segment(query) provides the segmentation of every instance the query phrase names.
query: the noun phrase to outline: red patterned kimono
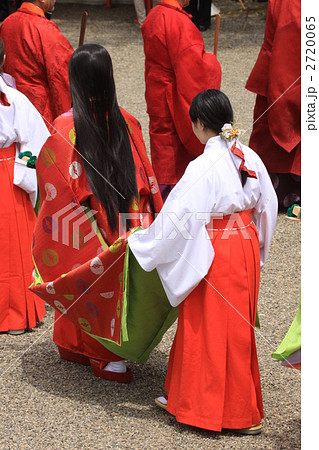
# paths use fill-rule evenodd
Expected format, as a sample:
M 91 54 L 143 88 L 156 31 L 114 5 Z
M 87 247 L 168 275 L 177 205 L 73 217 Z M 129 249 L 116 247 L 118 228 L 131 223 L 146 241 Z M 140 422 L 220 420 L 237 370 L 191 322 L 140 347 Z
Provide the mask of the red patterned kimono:
M 112 233 L 108 224 L 105 211 L 93 195 L 86 177 L 81 157 L 74 145 L 75 139 L 72 111 L 57 118 L 53 125 L 57 131 L 47 140 L 38 158 L 37 165 L 41 203 L 34 235 L 33 255 L 36 267 L 44 283 L 49 282 L 45 290 L 53 295 L 55 307 L 63 313 L 57 313 L 53 339 L 58 346 L 98 360 L 113 361 L 120 359 L 87 334 L 82 329 L 95 335 L 103 337 L 117 343 L 121 343 L 121 328 L 123 285 L 123 269 L 126 243 L 124 238 L 118 232 Z M 153 220 L 153 213 L 160 210 L 162 203 L 156 180 L 147 156 L 140 126 L 137 120 L 126 111 L 121 110 L 127 125 L 135 164 L 139 198 L 133 201 L 129 212 L 133 213 L 132 226 L 148 226 Z M 78 321 L 77 326 L 63 315 L 72 304 L 72 310 L 78 311 Z M 84 295 L 86 301 L 81 305 L 75 301 Z M 97 228 L 91 225 L 90 219 L 95 219 Z M 84 205 L 88 207 L 89 213 L 83 211 Z M 33 290 L 40 295 L 35 286 Z
M 203 39 L 201 33 L 193 23 L 190 16 L 185 12 L 176 0 L 164 0 L 151 10 L 141 28 L 144 42 L 145 62 L 145 76 L 146 90 L 145 95 L 150 122 L 149 126 L 152 164 L 159 184 L 176 184 L 183 174 L 189 162 L 202 153 L 204 149 L 193 133 L 188 111 L 192 100 L 199 92 L 211 88 L 219 89 L 221 81 L 221 67 L 214 54 L 205 52 Z
M 0 35 L 4 42 L 6 51 L 6 58 L 3 70 L 15 78 L 17 89 L 26 95 L 44 118 L 49 129 L 55 118 L 69 110 L 71 103 L 68 76 L 68 63 L 74 49 L 59 30 L 56 24 L 45 17 L 43 11 L 33 4 L 24 2 L 18 10 L 10 16 L 1 24 Z

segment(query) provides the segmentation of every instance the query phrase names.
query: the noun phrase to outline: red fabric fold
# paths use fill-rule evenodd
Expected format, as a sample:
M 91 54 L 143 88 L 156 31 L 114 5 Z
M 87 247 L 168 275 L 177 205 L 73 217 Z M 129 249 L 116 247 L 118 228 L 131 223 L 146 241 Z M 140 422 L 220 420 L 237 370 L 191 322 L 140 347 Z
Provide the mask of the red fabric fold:
M 245 160 L 243 152 L 237 146 L 237 139 L 232 146 L 231 148 L 231 152 L 236 156 L 237 156 L 242 159 L 242 161 L 239 168 L 239 172 L 241 172 L 243 171 L 247 173 L 248 177 L 254 178 L 258 179 L 257 178 L 256 172 L 249 169 L 245 166 Z

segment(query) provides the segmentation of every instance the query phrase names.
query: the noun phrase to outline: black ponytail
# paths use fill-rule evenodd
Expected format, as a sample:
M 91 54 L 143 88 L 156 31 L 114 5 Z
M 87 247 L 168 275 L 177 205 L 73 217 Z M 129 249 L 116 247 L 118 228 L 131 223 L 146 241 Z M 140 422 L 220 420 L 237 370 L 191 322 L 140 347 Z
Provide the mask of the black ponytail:
M 203 91 L 194 97 L 189 110 L 189 114 L 192 122 L 194 123 L 198 120 L 207 128 L 218 134 L 220 133 L 222 128 L 225 123 L 233 124 L 233 112 L 231 104 L 227 96 L 219 90 L 213 89 L 208 89 L 210 90 Z M 242 186 L 244 186 L 247 180 L 247 173 L 242 171 L 241 176 Z

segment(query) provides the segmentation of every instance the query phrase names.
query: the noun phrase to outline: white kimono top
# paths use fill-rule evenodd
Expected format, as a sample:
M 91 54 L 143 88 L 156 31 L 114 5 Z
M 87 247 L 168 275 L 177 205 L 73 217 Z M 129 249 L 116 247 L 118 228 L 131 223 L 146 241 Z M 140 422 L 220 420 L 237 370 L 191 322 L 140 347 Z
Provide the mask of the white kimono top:
M 276 222 L 278 210 L 277 197 L 265 166 L 257 154 L 247 146 L 237 143 L 244 154 L 246 167 L 256 172 L 257 179 L 248 177 L 244 187 L 242 187 L 239 169 L 242 159 L 232 153 L 230 149 L 234 141 L 228 142 L 217 136 L 208 140 L 203 154 L 189 164 L 183 176 L 171 192 L 158 216 L 149 228 L 135 232 L 128 239 L 129 246 L 143 269 L 148 272 L 156 268 L 170 303 L 175 307 L 188 295 L 206 275 L 214 259 L 214 250 L 206 228 L 212 217 L 221 218 L 225 215 L 252 209 L 253 220 L 259 233 L 261 266 L 265 263 Z
M 9 147 L 12 143 L 16 143 L 16 154 L 14 170 L 14 179 L 13 183 L 28 193 L 33 206 L 36 204 L 37 192 L 37 185 L 36 170 L 26 167 L 26 162 L 18 158 L 19 152 L 31 151 L 32 155 L 37 156 L 50 134 L 40 114 L 24 94 L 6 84 L 2 76 L 0 76 L 0 91 L 5 93 L 10 106 L 5 106 L 0 104 L 0 148 Z

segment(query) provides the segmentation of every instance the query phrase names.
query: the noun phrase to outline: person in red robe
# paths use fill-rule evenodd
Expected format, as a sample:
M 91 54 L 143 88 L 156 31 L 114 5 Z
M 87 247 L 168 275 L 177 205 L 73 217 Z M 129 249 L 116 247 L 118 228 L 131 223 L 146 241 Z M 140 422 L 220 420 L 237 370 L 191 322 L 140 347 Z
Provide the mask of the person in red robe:
M 246 84 L 246 89 L 257 94 L 254 112 L 254 122 L 249 144 L 260 156 L 271 176 L 278 198 L 280 209 L 286 209 L 295 203 L 300 204 L 301 200 L 301 71 L 301 6 L 299 0 L 269 0 L 268 5 L 264 41 L 256 62 Z
M 49 133 L 39 113 L 22 93 L 6 84 L 6 77 L 0 72 L 0 191 L 1 205 L 0 228 L 1 247 L 0 270 L 0 332 L 16 335 L 22 334 L 28 329 L 34 328 L 43 318 L 45 314 L 44 302 L 27 289 L 32 281 L 33 264 L 31 254 L 32 235 L 36 219 L 33 207 L 35 203 L 37 190 L 35 170 L 24 165 L 22 160 L 16 156 L 25 150 L 31 151 L 34 155 L 38 154 Z M 4 58 L 4 45 L 0 37 L 0 71 Z
M 153 171 L 147 156 L 140 125 L 137 120 L 117 104 L 111 59 L 106 49 L 99 45 L 90 44 L 77 48 L 70 60 L 70 85 L 73 109 L 57 118 L 54 123 L 54 131 L 43 147 L 37 162 L 37 169 L 41 203 L 34 235 L 33 255 L 37 271 L 41 278 L 41 282 L 49 282 L 79 267 L 79 278 L 76 284 L 77 293 L 89 294 L 89 287 L 81 274 L 81 266 L 108 248 L 122 235 L 120 213 L 133 213 L 130 222 L 126 222 L 129 228 L 142 225 L 146 227 L 153 221 L 153 214 L 162 208 L 162 200 Z M 92 366 L 96 376 L 127 383 L 132 377 L 121 358 L 111 352 L 60 313 L 56 311 L 53 339 L 58 346 L 61 358 Z M 87 303 L 93 320 L 99 318 L 100 325 L 106 329 L 111 322 L 111 338 L 121 330 L 121 306 L 118 300 L 121 293 L 115 292 L 114 282 L 118 288 L 123 267 L 116 273 L 109 266 L 105 272 L 109 272 L 103 280 L 104 285 L 102 294 L 98 296 L 108 308 L 103 317 L 92 303 L 95 299 Z M 88 208 L 97 225 L 98 231 L 93 237 L 90 222 L 83 212 L 82 207 Z M 75 234 L 71 219 L 73 213 L 80 227 Z M 54 230 L 62 234 L 54 238 Z M 114 253 L 117 254 L 118 246 L 114 245 Z M 63 223 L 68 223 L 67 228 L 63 228 Z M 57 230 L 60 223 L 62 232 Z M 94 273 L 100 272 L 92 268 Z
M 74 49 L 60 31 L 56 24 L 46 18 L 45 13 L 54 9 L 54 0 L 35 0 L 31 2 L 25 1 L 18 10 L 5 19 L 0 28 L 0 33 L 6 48 L 6 56 L 4 71 L 15 78 L 17 89 L 26 95 L 43 117 L 49 130 L 54 119 L 70 109 L 71 103 L 68 78 L 68 63 Z
M 205 52 L 204 43 L 201 33 L 193 23 L 190 16 L 182 9 L 189 5 L 189 0 L 162 0 L 150 11 L 141 29 L 144 41 L 145 63 L 145 80 L 146 88 L 145 95 L 149 120 L 150 141 L 152 165 L 164 199 L 183 174 L 189 162 L 195 158 L 203 152 L 204 147 L 193 135 L 188 111 L 192 100 L 200 91 L 211 88 L 219 89 L 221 82 L 221 67 L 215 55 Z

